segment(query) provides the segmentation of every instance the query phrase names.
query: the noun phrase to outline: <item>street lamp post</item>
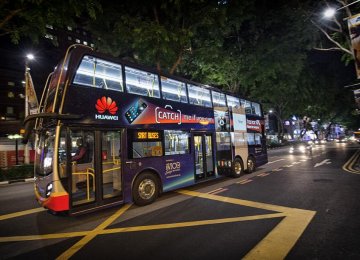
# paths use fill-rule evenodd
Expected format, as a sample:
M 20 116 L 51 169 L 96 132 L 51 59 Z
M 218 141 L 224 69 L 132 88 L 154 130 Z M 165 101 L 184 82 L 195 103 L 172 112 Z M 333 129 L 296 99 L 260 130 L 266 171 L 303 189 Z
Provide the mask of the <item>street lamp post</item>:
M 29 92 L 28 94 L 29 88 L 28 90 L 29 86 L 30 82 L 29 83 L 29 78 L 28 74 L 30 70 L 29 66 L 29 62 L 33 60 L 35 58 L 33 54 L 30 53 L 26 55 L 25 66 L 25 114 L 24 112 L 25 119 L 29 114 L 29 102 L 28 97 L 29 99 Z M 29 151 L 28 143 L 26 143 L 24 149 L 24 160 L 25 164 L 30 164 Z
M 22 137 L 22 136 L 18 134 L 13 134 L 15 135 L 8 135 L 8 138 L 12 140 L 15 140 L 15 162 L 16 160 L 15 164 L 18 165 L 19 165 L 18 152 L 18 139 L 21 139 Z

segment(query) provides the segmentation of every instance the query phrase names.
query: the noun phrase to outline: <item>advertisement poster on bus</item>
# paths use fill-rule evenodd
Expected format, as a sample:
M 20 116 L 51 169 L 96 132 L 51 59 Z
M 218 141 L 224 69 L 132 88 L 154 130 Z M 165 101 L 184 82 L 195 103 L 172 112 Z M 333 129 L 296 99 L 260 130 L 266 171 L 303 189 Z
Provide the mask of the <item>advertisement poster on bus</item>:
M 186 124 L 186 128 L 191 128 L 195 130 L 215 130 L 214 112 L 212 109 L 188 104 L 184 104 L 172 101 L 146 97 L 141 97 L 129 94 L 119 93 L 113 93 L 110 95 L 102 90 L 94 89 L 91 93 L 82 91 L 80 88 L 71 88 L 66 102 L 71 103 L 64 106 L 68 109 L 64 113 L 84 114 L 84 123 L 89 123 L 111 125 L 133 128 L 145 127 L 152 127 L 155 129 L 163 129 L 167 126 L 176 129 L 182 129 Z M 89 104 L 79 104 L 77 100 L 90 100 Z

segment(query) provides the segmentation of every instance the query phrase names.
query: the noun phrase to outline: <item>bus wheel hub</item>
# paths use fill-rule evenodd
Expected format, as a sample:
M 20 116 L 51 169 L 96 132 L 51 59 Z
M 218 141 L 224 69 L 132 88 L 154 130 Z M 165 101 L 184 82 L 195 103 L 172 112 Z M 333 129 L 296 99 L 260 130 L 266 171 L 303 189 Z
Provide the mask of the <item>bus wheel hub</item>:
M 142 181 L 139 186 L 139 194 L 142 199 L 148 199 L 152 197 L 154 195 L 156 187 L 154 182 L 153 181 L 149 179 L 146 179 Z

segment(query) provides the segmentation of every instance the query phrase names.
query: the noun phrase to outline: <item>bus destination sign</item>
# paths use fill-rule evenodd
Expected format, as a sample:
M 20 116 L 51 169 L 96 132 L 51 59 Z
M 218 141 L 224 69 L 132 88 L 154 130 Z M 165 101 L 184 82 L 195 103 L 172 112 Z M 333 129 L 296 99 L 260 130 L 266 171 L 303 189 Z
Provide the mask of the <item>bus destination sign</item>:
M 157 131 L 150 131 L 152 132 L 144 131 L 137 131 L 135 137 L 138 140 L 150 139 L 151 140 L 160 139 L 160 133 Z

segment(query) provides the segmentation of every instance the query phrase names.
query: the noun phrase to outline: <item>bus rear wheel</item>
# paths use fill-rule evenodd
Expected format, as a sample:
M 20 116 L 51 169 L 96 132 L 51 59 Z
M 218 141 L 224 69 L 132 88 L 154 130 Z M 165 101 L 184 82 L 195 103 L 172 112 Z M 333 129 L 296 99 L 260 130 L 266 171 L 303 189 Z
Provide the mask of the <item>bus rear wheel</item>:
M 233 170 L 232 177 L 236 178 L 240 177 L 243 173 L 243 163 L 241 159 L 239 158 L 235 158 L 234 162 L 233 163 Z
M 255 171 L 256 167 L 255 160 L 253 157 L 249 157 L 247 161 L 247 173 L 251 173 Z
M 135 204 L 139 206 L 144 206 L 150 204 L 154 202 L 158 196 L 159 192 L 159 186 L 157 178 L 154 174 L 147 172 L 139 175 L 136 179 L 134 183 L 133 190 L 133 199 Z

